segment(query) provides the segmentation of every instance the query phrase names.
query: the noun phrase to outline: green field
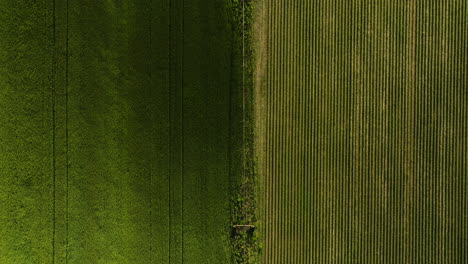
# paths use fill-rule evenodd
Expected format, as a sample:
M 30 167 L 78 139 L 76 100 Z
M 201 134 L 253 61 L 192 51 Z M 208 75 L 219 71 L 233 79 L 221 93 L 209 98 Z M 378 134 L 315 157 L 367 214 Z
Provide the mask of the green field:
M 229 2 L 209 0 L 175 1 L 145 0 L 113 1 L 22 0 L 0 2 L 0 263 L 11 264 L 54 263 L 86 264 L 159 263 L 231 263 L 229 235 L 231 223 L 230 202 L 237 163 L 232 162 L 236 149 L 231 147 L 238 137 L 238 106 L 239 59 L 234 58 L 232 12 Z
M 265 65 L 256 74 L 263 77 L 257 86 L 257 132 L 262 192 L 261 221 L 264 240 L 262 263 L 468 263 L 468 157 L 467 14 L 467 1 L 426 1 L 264 0 L 260 22 L 266 37 L 258 59 Z
M 458 0 L 441 1 L 327 0 L 80 0 L 0 0 L 0 264 L 180 264 L 188 264 L 405 263 L 468 264 L 468 170 L 467 1 Z

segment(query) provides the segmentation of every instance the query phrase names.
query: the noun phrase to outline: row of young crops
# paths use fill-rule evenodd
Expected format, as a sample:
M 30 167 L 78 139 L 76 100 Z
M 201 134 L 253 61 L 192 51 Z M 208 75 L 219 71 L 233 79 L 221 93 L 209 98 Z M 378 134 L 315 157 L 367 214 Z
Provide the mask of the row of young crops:
M 257 133 L 261 144 L 258 149 L 261 184 L 261 229 L 264 239 L 262 263 L 463 263 L 468 261 L 467 251 L 468 158 L 468 106 L 466 53 L 467 41 L 467 1 L 417 1 L 265 0 L 260 3 L 266 54 L 265 69 L 262 82 L 257 86 L 259 113 Z

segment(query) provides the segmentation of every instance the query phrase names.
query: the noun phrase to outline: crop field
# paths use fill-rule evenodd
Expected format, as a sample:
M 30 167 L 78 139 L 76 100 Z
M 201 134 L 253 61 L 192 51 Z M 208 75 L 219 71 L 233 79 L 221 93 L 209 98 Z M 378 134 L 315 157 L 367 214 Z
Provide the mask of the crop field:
M 292 263 L 468 263 L 468 167 L 467 2 L 460 0 L 441 1 L 319 0 L 263 0 L 261 22 L 265 36 L 264 50 L 262 80 L 257 86 L 258 126 L 261 195 L 260 219 L 264 241 L 262 259 L 265 264 Z
M 239 98 L 234 90 L 236 62 L 233 58 L 231 12 L 228 2 L 209 0 L 172 1 L 152 0 L 106 1 L 84 0 L 77 1 L 60 0 L 0 1 L 0 264 L 54 263 L 59 264 L 216 263 L 231 263 L 229 234 L 231 222 L 230 204 L 233 176 L 231 140 L 236 138 L 236 127 L 231 124 L 239 118 L 231 107 Z
M 439 1 L 355 0 L 95 0 L 0 0 L 0 264 L 212 264 L 386 263 L 423 263 L 468 264 L 468 166 L 467 1 L 458 0 Z

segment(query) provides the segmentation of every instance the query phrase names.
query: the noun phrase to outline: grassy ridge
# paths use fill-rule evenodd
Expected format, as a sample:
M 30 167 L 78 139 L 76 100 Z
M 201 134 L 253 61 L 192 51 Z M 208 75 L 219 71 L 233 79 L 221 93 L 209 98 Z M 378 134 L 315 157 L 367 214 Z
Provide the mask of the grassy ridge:
M 234 89 L 237 89 L 239 94 L 234 104 L 237 115 L 232 122 L 237 129 L 238 141 L 230 144 L 237 155 L 232 156 L 233 162 L 238 162 L 236 169 L 233 173 L 240 176 L 233 183 L 235 187 L 233 194 L 231 211 L 232 225 L 250 225 L 255 227 L 246 228 L 233 228 L 231 236 L 234 263 L 258 263 L 261 246 L 257 229 L 257 191 L 256 164 L 254 154 L 254 126 L 255 122 L 254 117 L 254 88 L 255 68 L 254 23 L 259 1 L 254 1 L 234 0 L 232 8 L 233 30 L 234 35 L 233 44 L 233 56 L 237 66 L 233 67 L 234 73 L 234 79 L 238 80 Z

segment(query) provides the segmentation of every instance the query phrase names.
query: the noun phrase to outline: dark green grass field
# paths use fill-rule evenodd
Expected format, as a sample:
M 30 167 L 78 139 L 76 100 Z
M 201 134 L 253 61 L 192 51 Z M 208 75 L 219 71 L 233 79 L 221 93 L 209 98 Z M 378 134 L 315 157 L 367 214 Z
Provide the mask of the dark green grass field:
M 62 263 L 104 264 L 117 263 L 229 263 L 231 259 L 229 240 L 231 184 L 236 181 L 231 157 L 235 151 L 229 146 L 236 139 L 238 115 L 232 109 L 239 99 L 233 87 L 238 81 L 235 69 L 239 60 L 233 59 L 233 35 L 230 6 L 227 2 L 210 0 L 176 1 L 109 1 L 22 0 L 0 2 L 0 264 Z

